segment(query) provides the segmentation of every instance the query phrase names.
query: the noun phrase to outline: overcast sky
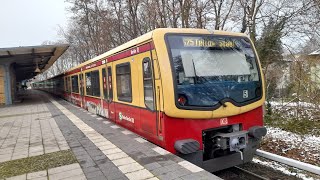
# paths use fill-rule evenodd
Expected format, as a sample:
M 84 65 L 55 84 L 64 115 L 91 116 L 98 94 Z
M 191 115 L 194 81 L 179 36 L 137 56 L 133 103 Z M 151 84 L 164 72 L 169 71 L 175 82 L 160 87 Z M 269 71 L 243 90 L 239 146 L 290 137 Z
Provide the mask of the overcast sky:
M 0 11 L 0 48 L 8 47 L 23 46 L 28 46 L 41 45 L 45 41 L 54 41 L 59 39 L 58 32 L 59 26 L 66 26 L 67 22 L 67 10 L 66 8 L 68 4 L 64 2 L 66 0 L 1 0 Z

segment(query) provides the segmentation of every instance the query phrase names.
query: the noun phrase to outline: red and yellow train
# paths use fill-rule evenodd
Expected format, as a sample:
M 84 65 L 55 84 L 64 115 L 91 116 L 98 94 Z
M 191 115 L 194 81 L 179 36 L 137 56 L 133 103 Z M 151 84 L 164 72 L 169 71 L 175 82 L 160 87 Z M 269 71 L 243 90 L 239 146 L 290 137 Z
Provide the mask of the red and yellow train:
M 176 154 L 209 171 L 215 171 L 251 161 L 261 139 L 266 133 L 266 129 L 263 125 L 263 106 L 265 99 L 264 80 L 257 54 L 253 45 L 249 38 L 245 34 L 220 31 L 210 32 L 204 29 L 179 29 L 161 28 L 148 33 L 79 65 L 58 76 L 33 84 L 34 88 L 43 89 L 59 95 L 81 107 L 106 118 L 136 133 L 171 152 Z

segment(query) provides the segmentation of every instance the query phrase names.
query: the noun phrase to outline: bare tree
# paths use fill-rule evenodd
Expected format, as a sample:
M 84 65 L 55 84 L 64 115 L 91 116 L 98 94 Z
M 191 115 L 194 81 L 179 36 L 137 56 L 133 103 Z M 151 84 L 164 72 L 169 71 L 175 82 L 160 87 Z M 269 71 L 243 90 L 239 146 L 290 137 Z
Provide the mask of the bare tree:
M 208 17 L 209 11 L 211 10 L 210 5 L 210 0 L 207 0 L 203 1 L 195 1 L 194 10 L 196 25 L 195 27 L 198 28 L 204 28 L 206 27 L 209 20 Z
M 234 9 L 235 0 L 211 0 L 212 4 L 213 4 L 214 20 L 215 25 L 214 29 L 219 30 L 223 30 L 227 21 L 229 20 L 230 12 L 231 14 L 233 7 Z
M 243 10 L 243 15 L 241 32 L 245 32 L 248 27 L 249 29 L 249 34 L 251 39 L 255 44 L 256 40 L 256 29 L 257 23 L 258 13 L 265 2 L 265 0 L 248 0 L 250 1 L 244 0 L 239 0 L 240 4 Z

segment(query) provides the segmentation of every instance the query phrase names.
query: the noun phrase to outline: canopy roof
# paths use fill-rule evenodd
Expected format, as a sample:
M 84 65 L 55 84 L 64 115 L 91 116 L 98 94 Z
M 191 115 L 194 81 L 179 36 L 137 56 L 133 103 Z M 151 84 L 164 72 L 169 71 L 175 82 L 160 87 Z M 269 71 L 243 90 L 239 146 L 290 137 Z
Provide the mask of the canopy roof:
M 30 46 L 18 47 L 4 48 L 0 48 L 0 64 L 8 64 L 6 63 L 12 64 L 15 69 L 16 75 L 16 80 L 19 81 L 32 78 L 38 74 L 35 70 L 38 67 L 42 73 L 49 68 L 68 48 L 70 46 L 66 44 L 62 44 L 60 45 L 52 45 Z

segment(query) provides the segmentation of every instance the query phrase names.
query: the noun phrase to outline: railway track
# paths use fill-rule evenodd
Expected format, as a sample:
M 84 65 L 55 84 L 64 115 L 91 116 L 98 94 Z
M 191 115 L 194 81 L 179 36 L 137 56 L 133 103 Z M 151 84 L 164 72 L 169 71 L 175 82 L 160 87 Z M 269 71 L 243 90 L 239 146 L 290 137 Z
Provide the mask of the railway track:
M 269 180 L 269 178 L 264 177 L 260 175 L 237 166 L 236 166 L 216 172 L 214 174 L 225 180 Z
M 237 166 L 233 166 L 235 167 L 230 168 L 230 172 L 231 171 L 236 174 L 237 174 L 240 179 L 255 180 L 269 180 L 269 178 L 264 177 L 260 175 L 254 173 L 244 169 Z
M 268 166 L 262 164 L 252 163 L 250 162 L 245 164 L 226 169 L 215 173 L 213 173 L 223 179 L 230 180 L 268 180 L 282 179 L 289 180 L 295 180 L 300 178 L 293 174 L 285 174 L 278 170 Z M 284 157 L 274 154 L 259 150 L 258 149 L 256 155 L 268 161 L 273 161 L 289 166 L 287 167 L 292 167 L 296 168 L 300 170 L 304 170 L 308 176 L 312 177 L 316 177 L 315 179 L 319 178 L 320 171 L 320 167 L 305 163 L 292 159 Z

